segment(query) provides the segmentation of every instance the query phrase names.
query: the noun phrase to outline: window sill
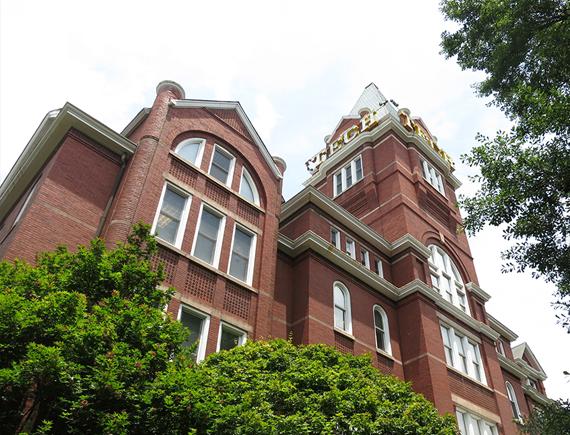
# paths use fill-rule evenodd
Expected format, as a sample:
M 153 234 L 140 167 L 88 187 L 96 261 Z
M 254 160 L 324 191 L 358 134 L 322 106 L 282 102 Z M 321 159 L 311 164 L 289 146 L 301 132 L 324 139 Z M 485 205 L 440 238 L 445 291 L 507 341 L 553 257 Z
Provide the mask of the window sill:
M 380 355 L 393 361 L 396 361 L 394 357 L 389 353 L 388 352 L 378 348 L 376 348 L 376 352 Z
M 355 341 L 356 340 L 354 336 L 351 334 L 335 326 L 334 327 L 334 331 L 339 333 L 349 339 L 353 341 Z

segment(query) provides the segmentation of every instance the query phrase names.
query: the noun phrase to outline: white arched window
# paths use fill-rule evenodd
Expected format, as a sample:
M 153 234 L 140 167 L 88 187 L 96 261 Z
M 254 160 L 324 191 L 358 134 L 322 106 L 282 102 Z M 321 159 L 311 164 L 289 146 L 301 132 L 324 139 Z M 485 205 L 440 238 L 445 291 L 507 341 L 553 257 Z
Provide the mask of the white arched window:
M 469 308 L 465 291 L 465 287 L 457 268 L 447 253 L 435 245 L 430 245 L 429 248 L 433 253 L 429 261 L 432 285 L 445 299 L 468 314 L 470 314 Z
M 334 321 L 335 327 L 351 334 L 352 330 L 350 307 L 350 297 L 348 289 L 341 282 L 336 282 L 334 285 Z
M 390 339 L 388 321 L 387 315 L 382 307 L 376 305 L 373 310 L 374 314 L 374 321 L 376 341 L 376 346 L 377 348 L 391 354 Z
M 252 177 L 244 167 L 242 170 L 242 174 L 240 186 L 240 194 L 249 200 L 259 206 L 259 195 L 255 184 Z
M 200 165 L 206 141 L 205 139 L 197 138 L 193 138 L 191 139 L 187 139 L 181 142 L 177 147 L 175 153 L 177 154 L 189 162 L 199 167 Z
M 519 419 L 521 416 L 516 397 L 514 390 L 511 383 L 507 381 L 506 382 L 506 387 L 508 396 L 511 406 L 513 413 L 513 415 L 515 419 Z

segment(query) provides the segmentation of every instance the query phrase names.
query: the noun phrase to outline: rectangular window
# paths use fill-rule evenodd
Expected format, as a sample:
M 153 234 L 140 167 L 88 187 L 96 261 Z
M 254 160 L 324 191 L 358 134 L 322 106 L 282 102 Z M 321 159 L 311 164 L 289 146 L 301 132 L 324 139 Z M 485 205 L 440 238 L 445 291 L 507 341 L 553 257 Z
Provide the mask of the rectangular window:
M 355 245 L 354 241 L 350 240 L 351 239 L 346 239 L 346 252 L 351 258 L 356 259 L 355 248 L 354 244 Z
M 252 280 L 254 262 L 255 244 L 256 238 L 254 234 L 240 226 L 236 224 L 234 232 L 234 236 L 232 245 L 229 272 L 230 275 L 248 284 L 251 284 Z
M 441 193 L 445 196 L 445 191 L 443 183 L 443 179 L 440 173 L 436 171 L 434 167 L 425 160 L 421 158 L 421 162 L 423 175 L 427 182 L 430 184 Z
M 440 325 L 447 364 L 476 380 L 482 383 L 486 384 L 485 374 L 482 366 L 480 353 L 478 344 L 472 341 L 465 336 L 459 333 L 452 327 Z
M 361 263 L 362 265 L 369 269 L 370 267 L 369 257 L 369 253 L 366 249 L 362 248 L 361 249 L 360 255 Z
M 338 195 L 358 181 L 363 178 L 362 159 L 361 155 L 338 172 L 334 177 L 334 196 Z
M 375 273 L 381 277 L 383 277 L 383 268 L 381 260 L 380 260 L 376 258 L 374 260 L 374 265 Z
M 193 354 L 195 361 L 199 362 L 205 358 L 205 354 L 210 320 L 210 316 L 190 307 L 181 305 L 179 316 L 179 318 L 184 327 L 190 330 L 191 334 L 187 341 L 182 344 L 182 347 L 192 347 L 197 341 L 198 344 L 194 354 Z
M 157 233 L 157 237 L 179 248 L 180 248 L 182 243 L 191 197 L 188 193 L 169 183 L 166 183 L 163 189 L 158 211 L 153 224 L 152 232 Z
M 218 341 L 217 351 L 230 350 L 237 346 L 243 345 L 247 338 L 247 333 L 242 330 L 224 322 L 221 322 L 220 327 Z
M 331 244 L 333 244 L 336 248 L 340 249 L 340 235 L 339 231 L 333 228 L 331 228 Z
M 461 435 L 497 435 L 497 429 L 496 424 L 485 420 L 481 417 L 461 409 L 456 409 L 456 414 L 458 425 Z
M 209 172 L 211 176 L 217 179 L 223 183 L 229 186 L 231 185 L 233 170 L 235 163 L 235 158 L 229 153 L 222 148 L 216 144 L 213 154 Z
M 219 254 L 225 220 L 225 216 L 217 212 L 213 209 L 207 208 L 203 205 L 195 239 L 193 253 L 192 255 L 211 265 L 217 267 L 219 260 Z

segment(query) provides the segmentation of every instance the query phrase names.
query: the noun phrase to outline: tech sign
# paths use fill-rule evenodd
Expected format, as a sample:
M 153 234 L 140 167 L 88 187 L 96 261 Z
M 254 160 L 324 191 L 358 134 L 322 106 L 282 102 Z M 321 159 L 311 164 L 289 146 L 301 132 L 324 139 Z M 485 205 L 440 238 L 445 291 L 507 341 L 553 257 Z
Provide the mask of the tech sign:
M 312 174 L 318 171 L 322 163 L 347 145 L 352 141 L 361 133 L 371 130 L 377 126 L 379 122 L 379 111 L 377 110 L 360 118 L 360 124 L 351 127 L 343 132 L 337 139 L 311 158 L 305 163 L 308 171 Z M 436 142 L 410 117 L 408 109 L 402 109 L 398 112 L 401 123 L 406 130 L 417 134 L 423 138 L 435 151 L 439 153 L 442 157 L 449 165 L 451 171 L 455 171 L 455 165 L 452 159 L 443 149 L 439 148 Z

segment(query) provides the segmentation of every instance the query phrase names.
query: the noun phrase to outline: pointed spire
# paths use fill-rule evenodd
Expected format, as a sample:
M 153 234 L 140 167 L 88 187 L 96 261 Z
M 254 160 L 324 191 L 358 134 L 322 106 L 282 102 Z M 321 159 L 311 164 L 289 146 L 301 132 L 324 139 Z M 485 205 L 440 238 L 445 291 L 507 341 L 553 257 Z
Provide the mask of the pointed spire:
M 370 83 L 365 89 L 357 101 L 353 108 L 349 114 L 351 116 L 358 116 L 360 111 L 365 108 L 372 112 L 380 107 L 381 103 L 386 102 L 386 99 L 374 83 Z

